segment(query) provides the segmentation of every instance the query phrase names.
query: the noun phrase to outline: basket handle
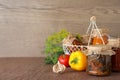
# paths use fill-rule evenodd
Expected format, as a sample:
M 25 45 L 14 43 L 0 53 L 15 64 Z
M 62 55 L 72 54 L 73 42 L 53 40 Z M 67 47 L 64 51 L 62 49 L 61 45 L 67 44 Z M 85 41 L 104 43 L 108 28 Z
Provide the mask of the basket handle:
M 88 41 L 88 45 L 89 47 L 92 35 L 94 29 L 96 29 L 104 45 L 105 45 L 105 43 L 102 36 L 100 31 L 99 31 L 97 26 L 96 23 L 96 17 L 94 16 L 93 15 L 90 19 L 90 24 L 87 30 L 86 34 L 88 35 L 89 33 L 90 32 L 90 36 Z M 90 31 L 90 30 L 91 30 L 92 31 Z

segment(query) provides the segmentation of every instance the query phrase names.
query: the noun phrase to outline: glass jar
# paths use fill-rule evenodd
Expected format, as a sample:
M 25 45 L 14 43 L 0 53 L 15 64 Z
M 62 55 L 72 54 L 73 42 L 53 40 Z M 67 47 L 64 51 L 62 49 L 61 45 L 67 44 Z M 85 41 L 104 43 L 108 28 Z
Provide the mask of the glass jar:
M 112 50 L 115 51 L 116 55 L 113 55 L 111 59 L 112 65 L 112 71 L 120 71 L 120 48 L 118 47 L 113 47 Z
M 108 42 L 108 38 L 107 35 L 103 35 L 103 37 L 102 35 L 103 41 L 102 40 L 100 36 L 93 37 L 93 42 L 92 40 L 93 43 L 91 44 L 96 45 L 101 44 L 99 45 L 106 43 L 105 44 L 109 43 Z M 104 41 L 104 43 L 103 42 Z
M 109 55 L 93 54 L 88 56 L 88 60 L 86 72 L 91 75 L 102 76 L 110 75 L 111 71 L 111 56 Z
M 107 44 L 108 42 L 108 36 L 104 29 L 93 29 L 93 37 L 92 44 L 95 45 Z

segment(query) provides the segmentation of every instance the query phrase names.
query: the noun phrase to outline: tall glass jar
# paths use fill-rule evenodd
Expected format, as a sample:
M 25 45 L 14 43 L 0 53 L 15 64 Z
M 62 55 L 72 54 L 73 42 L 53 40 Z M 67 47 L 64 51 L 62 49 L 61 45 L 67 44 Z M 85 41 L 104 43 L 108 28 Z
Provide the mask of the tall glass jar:
M 112 62 L 112 71 L 119 71 L 120 73 L 120 47 L 115 47 L 111 48 L 114 49 L 112 50 L 116 52 L 116 55 L 113 55 L 111 60 Z
M 116 54 L 117 55 L 113 55 L 111 59 L 112 63 L 112 71 L 120 71 L 120 38 L 112 38 L 107 41 L 109 41 L 108 44 L 109 45 L 113 48 L 112 49 Z

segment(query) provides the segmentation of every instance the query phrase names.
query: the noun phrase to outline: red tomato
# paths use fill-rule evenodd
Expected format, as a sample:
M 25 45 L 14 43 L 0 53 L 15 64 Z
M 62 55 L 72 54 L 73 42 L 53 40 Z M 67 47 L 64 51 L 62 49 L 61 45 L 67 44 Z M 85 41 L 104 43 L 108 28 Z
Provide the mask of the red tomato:
M 69 66 L 69 59 L 70 55 L 66 54 L 63 54 L 59 56 L 58 60 L 59 62 L 67 67 Z

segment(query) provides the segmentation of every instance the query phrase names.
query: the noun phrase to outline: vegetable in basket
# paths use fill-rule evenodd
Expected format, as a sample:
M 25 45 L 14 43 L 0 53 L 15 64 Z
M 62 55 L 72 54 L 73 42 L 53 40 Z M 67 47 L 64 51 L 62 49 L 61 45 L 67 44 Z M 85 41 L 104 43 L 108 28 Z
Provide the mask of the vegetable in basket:
M 82 38 L 80 34 L 70 34 L 65 38 L 63 40 L 63 49 L 66 55 L 67 54 L 71 54 L 71 52 L 74 52 L 80 50 L 80 45 L 82 45 Z

